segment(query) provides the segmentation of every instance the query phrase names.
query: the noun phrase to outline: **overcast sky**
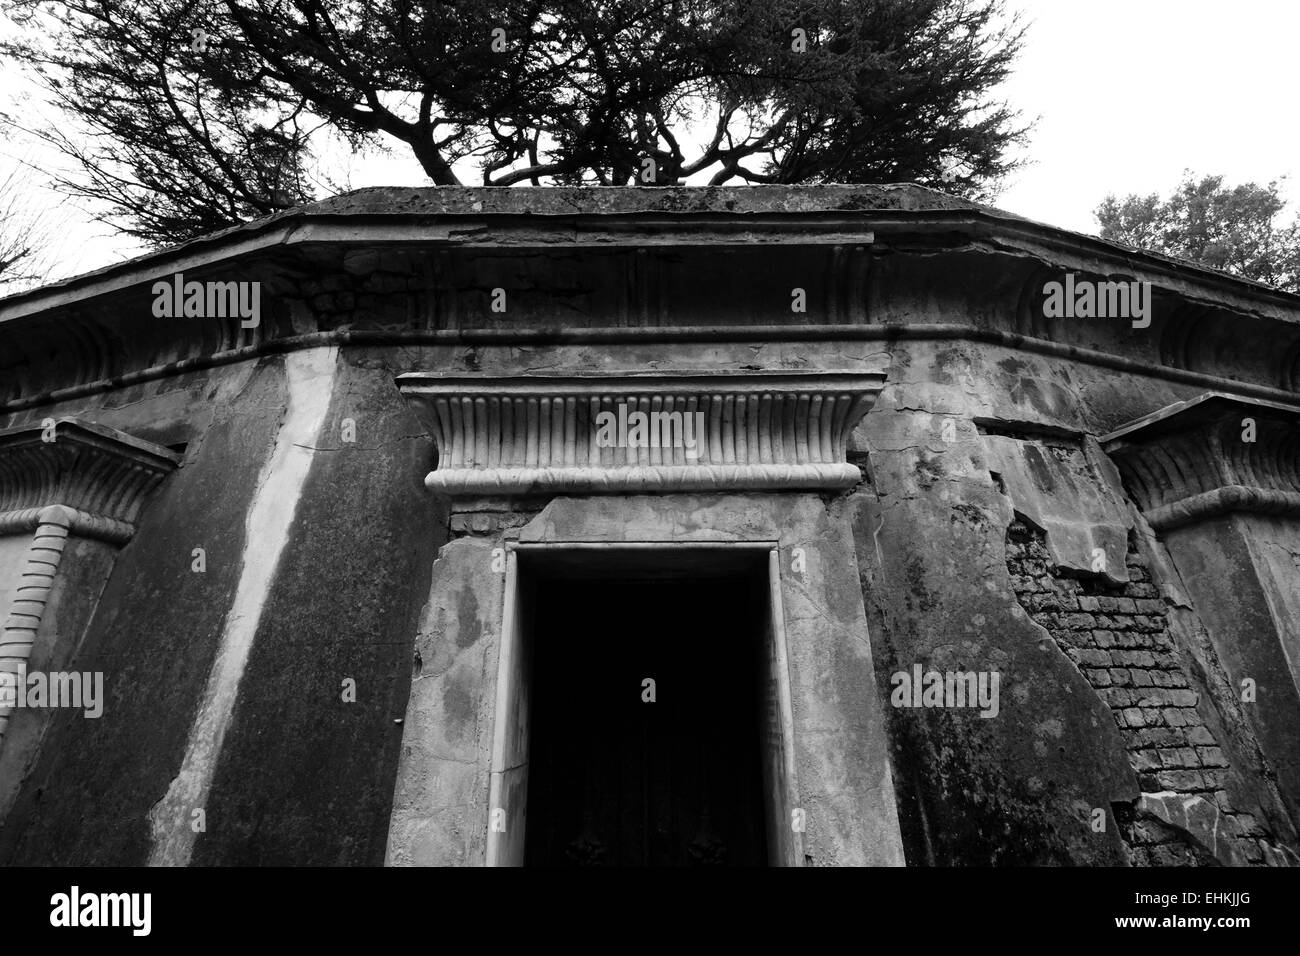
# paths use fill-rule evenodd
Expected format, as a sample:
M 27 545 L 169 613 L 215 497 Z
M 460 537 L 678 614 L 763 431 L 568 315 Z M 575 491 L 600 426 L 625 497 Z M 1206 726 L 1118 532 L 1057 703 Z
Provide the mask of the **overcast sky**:
M 1009 0 L 1031 24 L 1015 75 L 1003 88 L 1003 97 L 1037 123 L 1025 153 L 1032 165 L 1010 178 L 995 205 L 1023 216 L 1078 231 L 1096 232 L 1092 210 L 1107 193 L 1169 192 L 1187 168 L 1199 174 L 1222 173 L 1230 183 L 1287 178 L 1281 189 L 1297 208 L 1300 193 L 1300 3 L 1289 0 Z M 79 274 L 140 253 L 141 249 L 92 221 L 89 212 L 42 192 L 41 202 L 60 225 L 54 268 L 55 276 Z M 353 165 L 351 186 L 422 184 L 423 180 L 413 161 L 362 160 Z M 0 144 L 0 175 L 19 158 L 44 167 L 54 160 L 32 145 Z M 15 100 L 31 90 L 20 77 L 0 66 L 0 112 L 13 111 Z

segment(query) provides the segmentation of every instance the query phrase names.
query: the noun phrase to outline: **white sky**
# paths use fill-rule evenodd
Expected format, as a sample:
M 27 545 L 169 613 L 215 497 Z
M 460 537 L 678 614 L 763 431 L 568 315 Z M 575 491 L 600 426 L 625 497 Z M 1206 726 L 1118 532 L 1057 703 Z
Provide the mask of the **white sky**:
M 1015 75 L 1003 88 L 1003 97 L 1037 123 L 1025 154 L 1034 164 L 1008 180 L 995 206 L 1056 226 L 1087 232 L 1097 229 L 1091 211 L 1109 193 L 1168 193 L 1188 168 L 1197 174 L 1220 173 L 1231 183 L 1287 178 L 1281 192 L 1300 207 L 1300 3 L 1290 0 L 1067 0 L 1009 0 L 1031 24 Z M 40 187 L 36 200 L 59 225 L 51 277 L 74 275 L 138 254 L 142 250 L 93 221 L 87 210 L 66 204 Z M 426 184 L 413 160 L 361 158 L 351 164 L 351 186 Z M 0 177 L 18 160 L 48 168 L 56 159 L 33 144 L 0 142 Z M 33 93 L 22 77 L 0 66 L 0 112 L 14 111 L 15 103 Z

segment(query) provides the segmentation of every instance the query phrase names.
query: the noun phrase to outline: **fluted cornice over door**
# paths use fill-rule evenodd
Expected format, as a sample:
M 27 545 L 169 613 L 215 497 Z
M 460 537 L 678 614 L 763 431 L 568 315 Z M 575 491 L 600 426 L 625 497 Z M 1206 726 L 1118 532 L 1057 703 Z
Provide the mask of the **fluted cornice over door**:
M 504 377 L 416 373 L 399 376 L 400 389 L 415 405 L 438 445 L 439 463 L 425 480 L 430 490 L 455 495 L 507 495 L 533 493 L 639 493 L 719 491 L 835 490 L 860 482 L 861 472 L 845 460 L 848 435 L 874 402 L 884 383 L 884 374 L 851 372 L 765 372 L 747 373 L 653 372 Z

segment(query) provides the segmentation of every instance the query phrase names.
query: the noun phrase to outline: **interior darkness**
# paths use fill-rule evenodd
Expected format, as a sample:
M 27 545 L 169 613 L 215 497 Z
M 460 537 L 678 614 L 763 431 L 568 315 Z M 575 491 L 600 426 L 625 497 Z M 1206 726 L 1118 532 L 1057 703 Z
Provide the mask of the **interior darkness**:
M 715 865 L 766 865 L 758 692 L 765 590 L 757 579 L 696 577 L 685 579 L 538 580 L 530 589 L 533 653 L 531 732 L 525 863 L 544 866 Z M 656 701 L 642 702 L 644 678 L 656 681 Z

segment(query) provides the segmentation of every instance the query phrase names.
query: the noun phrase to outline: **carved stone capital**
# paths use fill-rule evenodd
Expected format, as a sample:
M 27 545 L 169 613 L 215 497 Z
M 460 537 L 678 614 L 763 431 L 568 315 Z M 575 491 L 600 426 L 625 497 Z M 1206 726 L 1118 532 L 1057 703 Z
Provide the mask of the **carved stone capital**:
M 1170 406 L 1127 425 L 1100 439 L 1104 449 L 1116 463 L 1126 487 L 1154 529 L 1167 530 L 1233 511 L 1300 515 L 1300 408 L 1261 400 L 1245 399 L 1220 393 L 1210 393 Z
M 883 387 L 884 374 L 851 372 L 669 373 L 647 372 L 510 377 L 416 374 L 401 375 L 397 382 L 431 431 L 439 452 L 439 466 L 425 478 L 430 490 L 453 495 L 504 495 L 538 493 L 649 493 L 734 491 L 826 490 L 850 487 L 862 478 L 858 469 L 845 461 L 847 438 Z
M 167 449 L 105 426 L 63 417 L 51 423 L 36 423 L 0 430 L 0 535 L 33 530 L 43 523 L 55 523 L 76 534 L 121 544 L 130 538 L 145 498 L 179 462 L 179 456 Z

